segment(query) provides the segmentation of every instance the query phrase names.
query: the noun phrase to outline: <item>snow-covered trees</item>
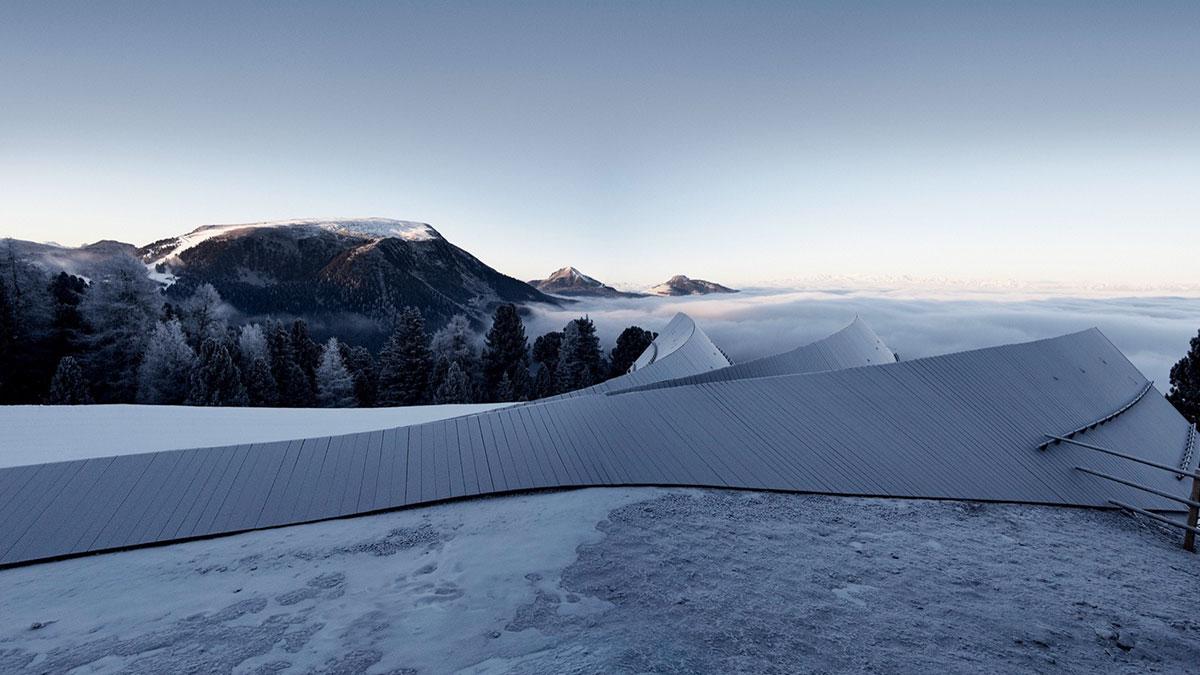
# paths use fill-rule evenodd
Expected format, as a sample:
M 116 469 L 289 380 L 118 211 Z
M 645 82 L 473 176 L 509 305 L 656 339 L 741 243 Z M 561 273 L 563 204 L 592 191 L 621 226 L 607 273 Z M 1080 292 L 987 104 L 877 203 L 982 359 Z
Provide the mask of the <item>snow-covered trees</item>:
M 247 324 L 240 329 L 238 336 L 238 359 L 249 406 L 271 406 L 276 404 L 278 396 L 277 387 L 271 369 L 271 360 L 266 337 L 260 325 L 256 324 Z
M 477 400 L 477 384 L 480 377 L 480 359 L 477 353 L 474 334 L 465 315 L 458 314 L 451 318 L 448 324 L 434 334 L 431 348 L 433 359 L 433 367 L 431 384 L 435 402 L 442 402 L 447 396 L 454 399 L 443 402 L 467 403 Z M 451 373 L 451 366 L 455 367 L 455 373 Z
M 458 362 L 451 360 L 434 394 L 434 403 L 444 404 L 459 403 L 471 403 L 474 399 L 474 388 L 468 375 L 463 371 Z
M 593 322 L 587 316 L 568 322 L 564 329 L 559 351 L 559 359 L 555 374 L 558 391 L 562 392 L 575 390 L 590 386 L 602 380 L 605 369 L 601 350 Z
M 486 394 L 492 401 L 505 401 L 518 400 L 527 395 L 529 376 L 528 342 L 523 324 L 515 306 L 511 304 L 502 304 L 495 311 L 492 325 L 486 335 L 482 361 L 483 380 Z M 507 378 L 507 384 L 502 388 L 500 382 Z
M 189 298 L 183 301 L 178 309 L 181 323 L 190 343 L 198 350 L 206 339 L 225 340 L 227 332 L 227 323 L 224 317 L 224 306 L 219 294 L 211 284 L 206 283 L 197 287 Z
M 81 311 L 89 330 L 88 351 L 83 360 L 85 372 L 92 383 L 97 399 L 106 402 L 128 402 L 134 400 L 140 381 L 138 374 L 139 363 L 147 338 L 151 335 L 161 298 L 157 285 L 147 277 L 145 267 L 133 256 L 121 256 L 111 260 L 94 280 L 81 305 Z
M 472 318 L 457 314 L 430 337 L 420 312 L 410 307 L 400 311 L 394 332 L 377 357 L 366 347 L 349 345 L 340 340 L 316 344 L 304 319 L 250 321 L 231 331 L 232 310 L 211 285 L 202 285 L 189 292 L 176 285 L 169 296 L 183 299 L 165 303 L 163 290 L 147 277 L 145 265 L 132 256 L 115 257 L 93 272 L 94 282 L 65 273 L 51 274 L 17 257 L 0 240 L 0 403 L 93 400 L 100 403 L 144 402 L 165 404 L 287 406 L 336 405 L 342 406 L 407 405 L 440 402 L 512 401 L 551 395 L 597 382 L 606 374 L 594 327 L 587 318 L 571 322 L 569 341 L 557 330 L 534 341 L 532 373 L 528 338 L 515 305 L 497 307 L 481 354 Z M 634 327 L 624 332 L 612 354 L 619 367 L 651 335 Z M 345 397 L 343 370 L 350 383 L 350 398 Z
M 1170 372 L 1170 382 L 1171 386 L 1167 398 L 1184 417 L 1194 424 L 1200 424 L 1200 331 L 1197 336 L 1191 339 L 1188 353 L 1173 366 Z
M 615 346 L 610 354 L 609 372 L 608 377 L 616 377 L 626 373 L 636 360 L 649 346 L 657 336 L 657 334 L 636 326 L 630 326 L 623 330 L 618 337 Z
M 137 385 L 137 400 L 142 403 L 157 404 L 181 404 L 188 400 L 192 370 L 195 366 L 196 356 L 187 342 L 179 321 L 173 319 L 167 322 L 159 322 L 147 342 L 138 372 Z
M 188 401 L 191 405 L 214 406 L 243 406 L 249 403 L 241 372 L 223 341 L 209 336 L 203 342 L 190 381 L 190 395 Z
M 426 402 L 431 369 L 431 355 L 424 321 L 419 311 L 412 307 L 405 307 L 399 314 L 393 333 L 380 353 L 379 364 L 379 386 L 378 403 L 385 406 L 414 405 Z
M 51 382 L 46 402 L 51 405 L 76 405 L 89 404 L 93 402 L 84 377 L 83 372 L 76 359 L 70 356 L 65 356 L 60 361 Z
M 317 392 L 317 401 L 320 406 L 330 408 L 353 407 L 356 403 L 353 378 L 343 362 L 340 346 L 337 338 L 330 338 L 322 349 L 319 364 L 316 370 Z

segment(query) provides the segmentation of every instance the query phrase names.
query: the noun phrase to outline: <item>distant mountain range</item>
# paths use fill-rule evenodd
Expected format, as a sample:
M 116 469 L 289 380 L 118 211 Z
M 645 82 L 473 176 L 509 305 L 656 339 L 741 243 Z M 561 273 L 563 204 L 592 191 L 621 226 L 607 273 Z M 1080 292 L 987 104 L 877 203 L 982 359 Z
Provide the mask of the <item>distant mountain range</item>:
M 323 325 L 337 325 L 339 334 L 368 344 L 381 342 L 396 311 L 407 304 L 419 308 L 433 329 L 457 313 L 465 314 L 482 327 L 491 311 L 500 303 L 560 305 L 561 301 L 497 271 L 450 242 L 428 224 L 378 218 L 334 220 L 297 220 L 201 227 L 185 235 L 160 240 L 141 247 L 107 241 L 76 248 L 8 239 L 14 253 L 53 271 L 60 270 L 89 278 L 95 276 L 106 260 L 118 255 L 137 255 L 147 266 L 149 276 L 164 284 L 167 298 L 183 299 L 205 282 L 214 286 L 224 300 L 245 316 L 304 317 L 320 333 Z
M 79 247 L 8 239 L 2 241 L 13 254 L 55 272 L 59 270 L 92 279 L 109 259 L 121 255 L 136 255 L 147 267 L 149 276 L 163 284 L 168 299 L 183 299 L 204 283 L 213 285 L 225 301 L 246 317 L 305 317 L 319 334 L 323 325 L 337 325 L 339 334 L 368 343 L 380 342 L 396 310 L 409 304 L 420 309 L 433 329 L 457 313 L 465 314 L 481 327 L 494 308 L 500 303 L 560 305 L 564 298 L 639 298 L 647 295 L 618 290 L 567 266 L 544 279 L 524 282 L 502 274 L 444 238 L 430 224 L 379 218 L 322 220 L 315 219 L 204 226 L 189 233 L 140 246 L 107 240 Z M 735 292 L 719 284 L 677 276 L 649 291 L 658 295 L 690 295 Z
M 713 282 L 697 279 L 692 279 L 683 275 L 675 275 L 665 282 L 651 288 L 650 292 L 656 295 L 665 296 L 676 296 L 699 295 L 719 293 L 737 293 L 738 291 Z
M 620 291 L 592 277 L 585 275 L 575 268 L 568 266 L 558 270 L 545 279 L 528 281 L 528 284 L 546 293 L 568 297 L 640 298 L 654 296 L 675 296 L 702 295 L 716 293 L 734 293 L 738 291 L 713 282 L 676 275 L 665 282 L 649 289 L 649 293 L 641 293 Z
M 645 294 L 625 292 L 618 290 L 582 273 L 574 267 L 567 266 L 559 269 L 543 280 L 532 280 L 527 283 L 545 293 L 562 296 L 573 297 L 635 298 L 640 297 L 646 297 Z

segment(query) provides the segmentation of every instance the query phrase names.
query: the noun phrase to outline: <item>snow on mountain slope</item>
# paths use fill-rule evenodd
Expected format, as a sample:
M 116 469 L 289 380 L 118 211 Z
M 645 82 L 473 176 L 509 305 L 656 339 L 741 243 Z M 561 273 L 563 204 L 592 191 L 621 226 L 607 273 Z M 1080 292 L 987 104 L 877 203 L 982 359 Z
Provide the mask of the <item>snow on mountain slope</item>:
M 404 426 L 480 412 L 510 404 L 475 404 L 343 409 L 263 408 L 229 408 L 133 405 L 118 404 L 79 406 L 0 406 L 0 467 L 167 450 L 295 439 L 328 434 L 352 433 Z
M 610 297 L 645 297 L 641 294 L 622 292 L 594 278 L 584 274 L 574 267 L 568 266 L 559 269 L 545 279 L 527 281 L 528 284 L 543 292 L 557 295 L 566 296 Z
M 700 279 L 692 279 L 683 275 L 675 275 L 665 282 L 651 288 L 649 292 L 657 295 L 666 296 L 701 295 L 717 293 L 734 293 L 738 291 L 713 282 Z
M 440 234 L 426 223 L 373 217 L 354 219 L 300 219 L 238 224 L 206 225 L 182 236 L 157 242 L 147 247 L 153 251 L 146 263 L 153 268 L 174 258 L 208 240 L 241 230 L 256 229 L 294 228 L 300 230 L 320 229 L 339 234 L 370 239 L 396 238 L 408 241 L 427 241 L 440 238 Z

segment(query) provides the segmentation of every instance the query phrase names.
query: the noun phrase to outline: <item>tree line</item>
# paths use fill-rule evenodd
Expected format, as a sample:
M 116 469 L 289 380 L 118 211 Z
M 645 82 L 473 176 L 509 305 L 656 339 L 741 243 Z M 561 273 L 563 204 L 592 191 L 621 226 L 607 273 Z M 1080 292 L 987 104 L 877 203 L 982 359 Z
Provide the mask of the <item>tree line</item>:
M 200 285 L 187 299 L 169 303 L 136 258 L 116 258 L 93 280 L 62 273 L 52 276 L 13 257 L 11 251 L 0 272 L 0 403 L 84 404 L 89 403 L 135 403 L 210 406 L 359 407 L 531 400 L 589 386 L 624 373 L 657 335 L 634 325 L 624 330 L 607 356 L 601 348 L 594 323 L 586 316 L 568 322 L 563 329 L 537 337 L 531 345 L 515 305 L 497 306 L 481 346 L 467 316 L 457 315 L 431 334 L 419 309 L 407 306 L 399 312 L 390 336 L 378 353 L 333 338 L 317 343 L 304 319 L 231 324 L 223 301 L 212 285 Z

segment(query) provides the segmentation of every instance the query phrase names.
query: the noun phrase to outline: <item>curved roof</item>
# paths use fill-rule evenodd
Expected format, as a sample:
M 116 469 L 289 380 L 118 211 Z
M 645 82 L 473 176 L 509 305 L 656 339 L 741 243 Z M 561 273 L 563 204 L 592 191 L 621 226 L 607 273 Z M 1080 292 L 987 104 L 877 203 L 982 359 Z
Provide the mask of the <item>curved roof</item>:
M 848 326 L 825 338 L 784 353 L 768 356 L 718 369 L 626 388 L 608 390 L 613 394 L 652 389 L 721 381 L 834 370 L 896 362 L 895 355 L 879 336 L 858 316 Z
M 663 380 L 692 375 L 727 367 L 732 364 L 725 355 L 695 323 L 691 317 L 683 313 L 677 313 L 649 346 L 638 358 L 628 373 L 592 386 L 539 400 L 534 403 L 598 394 L 650 384 Z
M 1170 474 L 1066 444 L 1039 450 L 1044 433 L 1064 434 L 1123 411 L 1085 434 L 1089 441 L 1172 466 L 1179 465 L 1191 428 L 1159 393 L 1146 391 L 1148 382 L 1098 330 L 1063 337 L 870 367 L 763 378 L 719 381 L 612 396 L 583 396 L 381 431 L 292 441 L 162 452 L 0 469 L 0 566 L 360 514 L 463 497 L 534 489 L 614 485 L 704 486 L 823 493 L 1104 506 L 1114 499 L 1145 508 L 1171 510 L 1174 502 L 1073 470 L 1079 464 L 1182 497 L 1189 486 Z

